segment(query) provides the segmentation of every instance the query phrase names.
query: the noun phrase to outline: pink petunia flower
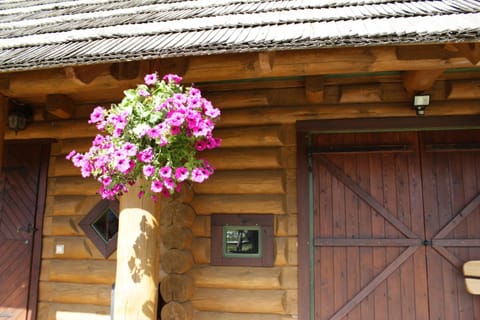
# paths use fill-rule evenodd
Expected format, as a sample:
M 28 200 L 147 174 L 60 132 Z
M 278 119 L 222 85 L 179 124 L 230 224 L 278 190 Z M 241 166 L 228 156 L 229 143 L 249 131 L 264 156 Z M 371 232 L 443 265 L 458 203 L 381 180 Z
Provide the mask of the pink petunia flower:
M 161 192 L 163 189 L 163 185 L 162 181 L 155 179 L 157 180 L 153 180 L 151 184 L 151 191 L 155 192 L 156 193 Z
M 128 142 L 126 142 L 123 147 L 123 151 L 124 150 L 126 155 L 129 156 L 135 156 L 137 152 L 137 146 L 135 144 Z
M 154 175 L 155 171 L 155 167 L 151 165 L 147 165 L 143 167 L 143 170 L 142 170 L 145 177 L 150 177 Z
M 172 168 L 169 166 L 165 166 L 161 168 L 160 167 L 159 173 L 160 177 L 165 178 L 170 178 L 172 174 Z
M 67 160 L 71 160 L 71 159 L 77 152 L 74 150 L 72 150 L 66 157 Z
M 192 170 L 192 181 L 199 183 L 201 183 L 205 181 L 209 176 L 207 173 L 207 171 L 202 168 L 196 168 Z
M 153 159 L 153 150 L 151 147 L 147 147 L 147 148 L 141 151 L 137 154 L 137 158 L 142 162 L 146 163 L 150 163 Z
M 194 146 L 197 151 L 204 151 L 207 147 L 207 145 L 205 141 L 199 140 L 201 141 L 196 141 Z
M 157 79 L 157 74 L 155 73 L 151 73 L 153 74 L 149 74 L 145 75 L 144 80 L 145 84 L 148 85 L 152 85 L 156 83 Z
M 164 186 L 169 190 L 174 190 L 175 186 L 175 183 L 173 179 L 171 178 L 167 178 L 165 179 L 164 180 Z
M 105 113 L 105 109 L 101 106 L 96 106 L 98 107 L 95 107 L 90 115 L 90 120 L 87 122 L 90 124 L 97 123 L 104 120 Z
M 189 176 L 189 172 L 187 168 L 185 167 L 180 167 L 175 170 L 175 179 L 180 182 L 181 182 L 185 181 L 188 177 Z
M 163 77 L 163 80 L 169 83 L 174 83 L 179 84 L 183 79 L 183 78 L 177 75 L 173 74 L 168 74 Z

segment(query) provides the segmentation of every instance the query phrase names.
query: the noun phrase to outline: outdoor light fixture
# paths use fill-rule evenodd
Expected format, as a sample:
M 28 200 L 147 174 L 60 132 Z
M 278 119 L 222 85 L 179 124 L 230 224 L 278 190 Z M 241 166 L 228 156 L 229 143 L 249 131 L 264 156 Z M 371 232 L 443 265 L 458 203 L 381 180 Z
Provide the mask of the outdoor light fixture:
M 430 95 L 424 94 L 420 94 L 422 95 L 415 95 L 414 98 L 413 105 L 417 115 L 421 116 L 425 114 L 425 108 L 429 105 L 430 101 Z
M 8 128 L 16 132 L 25 129 L 27 121 L 31 119 L 33 112 L 30 106 L 22 104 L 12 103 L 13 106 L 9 112 L 8 117 Z

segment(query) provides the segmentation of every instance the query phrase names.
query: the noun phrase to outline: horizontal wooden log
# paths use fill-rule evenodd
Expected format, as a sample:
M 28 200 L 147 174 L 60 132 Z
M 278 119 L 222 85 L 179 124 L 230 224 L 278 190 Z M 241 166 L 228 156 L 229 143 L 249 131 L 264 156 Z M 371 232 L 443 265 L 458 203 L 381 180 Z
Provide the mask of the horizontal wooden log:
M 90 148 L 92 141 L 92 136 L 80 138 L 71 138 L 59 140 L 54 143 L 52 143 L 51 148 L 51 156 L 63 157 L 63 158 L 73 150 L 80 152 L 86 152 Z M 83 119 L 79 119 L 77 120 L 69 120 L 72 122 L 78 122 L 83 124 L 87 121 Z
M 50 178 L 48 181 L 48 194 L 58 196 L 71 195 L 92 196 L 96 195 L 101 185 L 100 183 L 92 178 L 83 178 L 80 176 L 74 176 L 70 177 L 64 177 Z
M 214 130 L 214 135 L 222 139 L 221 146 L 223 148 L 248 147 L 260 147 L 281 146 L 287 143 L 288 136 L 285 136 L 283 127 L 275 125 L 273 126 L 263 126 L 239 128 L 219 128 Z
M 377 84 L 373 84 L 363 85 L 357 84 L 359 85 L 346 85 L 341 87 L 340 99 L 339 102 L 342 103 L 364 103 L 379 102 L 383 101 L 383 94 L 381 85 Z
M 17 136 L 12 130 L 12 133 L 8 132 L 6 134 L 6 139 L 11 140 L 20 139 L 18 140 L 41 139 L 63 139 L 85 137 L 94 137 L 98 132 L 95 126 L 89 125 L 85 120 L 84 122 L 63 120 L 64 121 L 36 122 L 28 126 L 26 130 L 19 131 Z
M 45 282 L 41 281 L 39 285 L 39 301 L 46 302 L 67 303 L 90 304 L 109 306 L 111 298 L 111 285 L 103 284 L 84 284 L 74 283 L 52 282 Z
M 447 99 L 480 99 L 480 80 L 467 80 L 465 81 L 461 81 L 449 82 L 448 88 Z
M 192 242 L 191 249 L 194 261 L 196 265 L 203 264 L 208 264 L 210 263 L 211 255 L 211 243 L 210 238 L 194 238 Z
M 411 102 L 407 101 L 402 103 L 370 103 L 344 104 L 340 109 L 337 104 L 313 105 L 302 107 L 296 107 L 298 106 L 277 108 L 273 107 L 268 107 L 260 109 L 246 109 L 230 110 L 222 114 L 221 126 L 227 127 L 238 126 L 270 125 L 279 124 L 292 124 L 297 121 L 304 120 L 336 119 L 347 118 L 379 118 L 388 116 L 393 117 L 414 116 L 415 112 L 411 108 Z M 480 102 L 476 100 L 446 102 L 442 101 L 433 101 L 428 108 L 427 114 L 432 116 L 447 115 L 471 115 L 476 114 L 474 106 Z
M 251 319 L 260 320 L 291 320 L 295 318 L 295 315 L 268 314 L 250 313 L 233 313 L 217 312 L 195 311 L 194 314 L 194 320 L 209 320 L 213 319 L 218 320 L 253 320 Z
M 46 237 L 43 239 L 42 254 L 42 259 L 100 259 L 104 259 L 103 255 L 101 254 L 95 246 L 88 238 L 82 237 L 62 237 Z M 63 245 L 64 249 L 64 254 L 56 254 L 56 245 Z M 115 252 L 110 256 L 109 255 L 108 260 L 116 260 L 116 254 Z
M 189 250 L 169 249 L 164 253 L 160 259 L 160 262 L 163 270 L 167 273 L 171 273 L 182 274 L 190 270 L 194 263 L 192 254 Z
M 91 304 L 66 304 L 43 302 L 39 302 L 38 307 L 37 320 L 42 320 L 110 320 L 110 307 Z
M 303 105 L 308 103 L 305 93 L 304 88 L 277 88 L 275 89 L 237 90 L 228 92 L 224 91 L 205 94 L 206 98 L 210 99 L 214 105 L 223 110 L 229 109 L 240 108 L 258 107 L 272 105 L 293 105 L 291 104 Z
M 287 164 L 287 159 L 283 159 L 282 150 L 288 150 L 288 148 L 273 148 L 267 147 L 265 148 L 240 148 L 220 149 L 199 153 L 199 157 L 205 157 L 218 170 L 236 170 L 243 169 L 247 170 L 258 169 L 278 169 Z M 80 169 L 74 166 L 71 161 L 66 160 L 64 156 L 60 156 L 51 161 L 49 177 L 68 177 L 72 176 L 80 177 Z M 84 180 L 93 180 L 92 178 Z
M 163 227 L 170 226 L 191 227 L 196 219 L 196 214 L 193 208 L 189 204 L 181 203 L 174 201 L 169 203 L 165 201 L 162 204 L 160 219 L 160 225 Z
M 203 216 L 197 215 L 191 228 L 193 235 L 197 237 L 209 237 L 211 232 L 211 219 L 209 215 L 205 215 Z
M 267 107 L 259 109 L 254 108 L 229 110 L 223 111 L 221 121 L 217 124 L 218 128 L 245 126 L 262 126 L 284 124 L 293 124 L 297 121 L 302 120 L 357 118 L 385 117 L 387 115 L 391 117 L 412 116 L 416 114 L 411 108 L 410 101 L 397 103 L 369 103 L 343 104 L 340 110 L 338 104 L 323 104 L 303 106 Z M 96 127 L 88 125 L 86 122 L 70 121 L 37 122 L 29 125 L 26 130 L 19 131 L 16 135 L 12 130 L 5 133 L 5 140 L 52 139 L 61 139 L 87 137 L 94 137 L 97 133 Z M 475 108 L 471 108 L 478 103 L 478 99 L 467 101 L 433 101 L 429 107 L 429 115 L 464 115 L 475 114 Z M 238 139 L 242 139 L 240 133 Z
M 53 216 L 51 217 L 45 217 L 43 227 L 43 236 L 80 236 L 85 234 L 79 226 L 79 222 L 82 220 L 83 216 Z
M 283 290 L 276 290 L 232 289 L 200 288 L 196 288 L 195 293 L 192 299 L 192 303 L 195 309 L 203 311 L 232 312 L 264 313 L 277 314 L 286 314 L 287 293 Z
M 253 147 L 259 147 L 280 146 L 284 145 L 294 132 L 294 131 L 286 135 L 282 126 L 259 126 L 257 127 L 233 128 L 219 128 L 214 130 L 214 135 L 222 139 L 222 148 Z M 90 134 L 83 138 L 62 140 L 54 144 L 52 148 L 52 155 L 64 157 L 67 154 L 72 150 L 76 150 L 79 152 L 85 152 L 90 148 L 92 139 Z M 35 130 L 36 124 L 32 124 L 32 128 L 29 126 L 28 130 Z M 85 124 L 87 122 L 83 120 L 76 120 L 76 122 Z
M 207 215 L 215 213 L 234 214 L 252 213 L 253 214 L 282 214 L 286 212 L 285 207 L 285 197 L 281 195 L 265 195 L 196 195 L 192 203 L 192 205 L 198 215 L 207 214 Z
M 284 172 L 280 170 L 244 170 L 240 171 L 216 171 L 208 180 L 201 184 L 194 185 L 195 194 L 277 194 L 285 192 L 285 181 Z
M 115 272 L 116 262 L 111 260 L 70 260 L 64 259 L 60 260 L 50 259 L 45 259 L 42 261 L 41 276 L 41 281 L 59 282 L 78 283 L 103 284 L 113 284 L 115 281 Z
M 73 196 L 67 195 L 65 196 L 51 196 L 52 200 L 51 211 L 46 212 L 46 216 L 71 216 L 73 215 L 84 216 L 94 208 L 98 203 L 101 199 L 99 195 L 91 196 Z
M 49 177 L 53 177 L 52 178 L 56 177 L 75 176 L 80 176 L 81 173 L 80 168 L 75 167 L 72 162 L 72 161 L 65 159 L 64 155 L 57 157 L 52 157 L 49 167 Z
M 206 151 L 201 154 L 203 156 L 218 170 L 236 170 L 240 169 L 244 170 L 253 169 L 276 169 L 282 167 L 282 161 L 280 152 L 281 148 L 249 148 L 223 149 L 221 148 L 216 150 Z
M 281 288 L 284 289 L 296 290 L 298 287 L 298 268 L 295 266 L 290 266 L 286 267 L 282 267 L 281 270 L 280 278 Z
M 162 299 L 167 303 L 172 301 L 177 302 L 186 302 L 193 296 L 194 288 L 194 284 L 192 279 L 189 275 L 181 274 L 183 275 L 173 274 L 169 274 L 163 278 L 160 284 L 160 291 Z
M 197 266 L 188 272 L 192 277 L 196 287 L 220 288 L 233 289 L 281 289 L 280 277 L 282 270 L 281 268 L 266 268 L 244 267 L 233 267 Z
M 190 229 L 180 225 L 170 225 L 161 229 L 161 239 L 165 248 L 168 249 L 187 249 L 190 247 L 192 240 L 192 233 Z
M 193 308 L 191 303 L 184 303 L 170 302 L 163 306 L 161 313 L 161 319 L 172 320 L 189 320 L 193 319 Z
M 319 49 L 313 50 L 292 50 L 276 52 L 273 68 L 270 72 L 252 66 L 258 65 L 258 54 L 252 53 L 245 53 L 191 57 L 188 60 L 188 67 L 184 77 L 184 81 L 198 83 L 209 81 L 216 81 L 238 79 L 250 79 L 262 76 L 275 77 L 349 73 L 371 71 L 396 71 L 414 68 L 418 70 L 438 68 L 439 64 L 448 68 L 466 68 L 471 67 L 471 62 L 462 57 L 444 55 L 433 58 L 420 59 L 418 55 L 408 60 L 402 60 L 398 58 L 396 48 L 392 46 L 384 47 L 371 47 Z M 79 84 L 77 80 L 66 76 L 64 70 L 54 69 L 31 72 L 24 72 L 12 73 L 9 78 L 9 89 L 3 91 L 6 96 L 28 96 L 43 95 L 54 87 L 56 93 L 73 94 L 84 97 L 90 101 L 96 96 L 99 102 L 106 98 L 102 91 L 112 91 L 112 77 L 104 72 L 97 72 L 95 79 L 88 84 Z M 132 87 L 141 82 L 140 76 L 136 79 L 121 82 L 122 87 Z M 431 46 L 414 46 L 420 52 L 431 52 Z M 96 95 L 88 94 L 93 88 L 102 88 Z M 172 59 L 161 59 L 160 65 L 168 64 Z
M 438 58 L 401 60 L 397 56 L 396 47 L 372 47 L 370 48 L 346 48 L 275 52 L 275 64 L 268 76 L 272 77 L 302 75 L 333 74 L 372 71 L 384 71 L 407 70 L 409 66 L 416 69 L 434 69 L 443 64 L 449 68 L 467 67 L 471 66 L 470 62 L 463 58 L 444 56 Z M 211 80 L 244 79 L 254 78 L 260 75 L 259 71 L 248 67 L 254 64 L 257 57 L 253 54 L 234 54 L 221 56 L 216 55 L 197 57 L 191 57 L 189 68 L 183 79 L 194 82 L 205 81 L 207 77 Z M 417 46 L 424 51 L 428 51 L 430 46 Z

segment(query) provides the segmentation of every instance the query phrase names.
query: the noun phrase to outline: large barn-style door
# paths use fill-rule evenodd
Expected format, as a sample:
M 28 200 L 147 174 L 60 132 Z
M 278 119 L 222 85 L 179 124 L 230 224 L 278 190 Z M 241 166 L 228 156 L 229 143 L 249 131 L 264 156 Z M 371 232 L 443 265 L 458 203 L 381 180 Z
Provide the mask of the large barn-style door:
M 40 228 L 44 205 L 46 175 L 47 151 L 46 145 L 38 144 L 22 144 L 14 145 L 8 143 L 5 147 L 5 158 L 0 179 L 0 319 L 16 320 L 35 319 L 35 315 L 39 266 L 41 234 L 35 231 Z
M 480 152 L 476 152 L 480 136 L 478 132 L 450 132 L 446 133 L 436 132 L 425 132 L 338 134 L 324 134 L 314 136 L 312 155 L 314 219 L 314 319 L 474 319 L 480 315 L 480 300 L 466 293 L 459 267 L 469 259 L 480 259 L 480 209 Z

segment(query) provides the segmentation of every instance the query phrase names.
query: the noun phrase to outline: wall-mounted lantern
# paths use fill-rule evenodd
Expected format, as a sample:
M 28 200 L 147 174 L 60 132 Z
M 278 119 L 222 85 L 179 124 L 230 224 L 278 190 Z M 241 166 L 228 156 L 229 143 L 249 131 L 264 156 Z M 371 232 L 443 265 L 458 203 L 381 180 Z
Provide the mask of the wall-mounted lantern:
M 12 103 L 12 106 L 8 114 L 8 128 L 16 132 L 25 129 L 27 121 L 31 120 L 33 113 L 32 108 L 28 105 L 20 104 L 16 103 Z

